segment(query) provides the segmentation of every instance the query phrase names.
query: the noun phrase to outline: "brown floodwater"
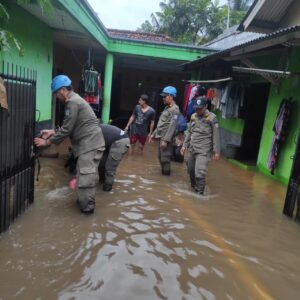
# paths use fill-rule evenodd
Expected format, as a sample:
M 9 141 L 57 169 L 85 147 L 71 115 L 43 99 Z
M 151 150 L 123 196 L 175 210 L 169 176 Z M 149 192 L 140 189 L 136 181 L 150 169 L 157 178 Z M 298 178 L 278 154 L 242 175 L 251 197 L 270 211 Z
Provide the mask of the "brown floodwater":
M 126 156 L 119 167 L 113 191 L 108 193 L 97 187 L 96 208 L 94 215 L 81 215 L 75 204 L 76 194 L 67 187 L 70 176 L 64 166 L 65 151 L 58 159 L 43 158 L 40 179 L 36 184 L 34 204 L 0 238 L 0 299 L 122 299 L 126 300 L 145 299 L 229 299 L 289 299 L 300 299 L 300 226 L 282 215 L 286 187 L 264 176 L 240 169 L 224 160 L 210 163 L 207 184 L 207 196 L 196 196 L 190 188 L 184 163 L 173 163 L 171 177 L 161 176 L 154 145 L 147 145 L 144 155 L 134 154 Z

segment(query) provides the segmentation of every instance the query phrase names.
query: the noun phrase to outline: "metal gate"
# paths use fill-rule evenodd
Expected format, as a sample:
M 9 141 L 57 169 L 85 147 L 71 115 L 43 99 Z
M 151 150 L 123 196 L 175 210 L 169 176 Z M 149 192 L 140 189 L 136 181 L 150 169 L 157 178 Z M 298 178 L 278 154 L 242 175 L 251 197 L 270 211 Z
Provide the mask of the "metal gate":
M 7 94 L 8 110 L 4 109 L 0 107 L 0 233 L 7 229 L 14 220 L 25 211 L 25 209 L 34 201 L 34 174 L 33 141 L 35 121 L 36 83 L 36 72 L 31 70 L 16 66 L 7 64 L 3 65 L 3 71 L 0 75 L 3 79 L 5 84 Z
M 284 206 L 283 213 L 292 218 L 294 214 L 295 207 L 296 205 L 296 210 L 295 217 L 296 221 L 300 222 L 300 134 L 299 134 L 296 148 L 294 157 L 293 158 L 293 163 L 290 177 L 287 192 Z

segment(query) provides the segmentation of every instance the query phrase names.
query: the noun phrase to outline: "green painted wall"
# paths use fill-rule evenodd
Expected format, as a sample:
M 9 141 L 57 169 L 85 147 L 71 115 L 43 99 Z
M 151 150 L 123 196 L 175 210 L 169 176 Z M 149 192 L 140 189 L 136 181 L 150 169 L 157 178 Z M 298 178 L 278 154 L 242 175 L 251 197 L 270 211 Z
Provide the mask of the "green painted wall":
M 242 135 L 244 127 L 244 120 L 240 119 L 226 119 L 222 118 L 221 113 L 221 112 L 217 110 L 213 112 L 217 115 L 220 127 L 225 129 L 228 131 L 238 134 Z
M 300 112 L 300 76 L 293 76 L 293 77 L 283 80 L 278 93 L 277 93 L 273 85 L 271 88 L 267 108 L 262 137 L 259 155 L 258 158 L 258 167 L 260 171 L 284 183 L 287 183 L 289 178 L 292 164 L 291 156 L 293 156 L 295 151 L 295 141 L 300 128 L 300 120 L 299 116 Z M 292 96 L 295 101 L 293 108 L 291 121 L 286 141 L 282 145 L 280 151 L 278 164 L 275 170 L 275 175 L 271 175 L 266 164 L 272 140 L 274 134 L 272 130 L 276 118 L 280 103 L 283 98 L 288 98 Z M 294 48 L 289 55 L 287 63 L 289 71 L 299 72 L 300 66 L 300 49 Z
M 53 42 L 51 30 L 31 15 L 21 8 L 6 0 L 4 3 L 11 17 L 9 23 L 4 27 L 13 33 L 17 39 L 21 42 L 24 49 L 24 56 L 20 57 L 17 50 L 13 48 L 8 52 L 0 52 L 0 56 L 1 66 L 3 61 L 15 64 L 16 65 L 29 68 L 37 71 L 37 107 L 41 112 L 41 116 L 40 120 L 47 120 L 51 119 L 51 95 L 50 84 L 52 76 L 52 56 L 53 50 L 52 48 Z

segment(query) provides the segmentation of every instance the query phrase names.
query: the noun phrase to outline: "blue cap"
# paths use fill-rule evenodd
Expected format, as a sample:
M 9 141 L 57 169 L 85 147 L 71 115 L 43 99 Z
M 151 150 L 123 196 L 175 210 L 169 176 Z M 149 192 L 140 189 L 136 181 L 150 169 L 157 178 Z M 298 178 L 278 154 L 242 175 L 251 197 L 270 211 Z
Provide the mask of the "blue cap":
M 52 81 L 51 86 L 52 93 L 54 93 L 58 90 L 63 87 L 66 87 L 71 86 L 72 82 L 68 76 L 64 75 L 59 75 L 55 77 L 54 77 Z
M 205 97 L 204 96 L 200 96 L 196 98 L 196 102 L 193 108 L 195 109 L 199 108 L 203 108 L 207 105 L 207 101 Z
M 175 87 L 171 86 L 166 86 L 168 87 L 165 87 L 160 95 L 163 96 L 172 95 L 170 96 L 176 97 L 177 91 Z

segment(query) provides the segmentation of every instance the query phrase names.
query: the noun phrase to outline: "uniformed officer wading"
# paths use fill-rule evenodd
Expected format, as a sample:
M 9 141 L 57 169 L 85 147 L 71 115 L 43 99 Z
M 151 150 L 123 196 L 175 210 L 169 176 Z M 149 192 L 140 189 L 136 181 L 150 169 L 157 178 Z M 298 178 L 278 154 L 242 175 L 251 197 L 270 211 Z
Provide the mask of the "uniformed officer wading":
M 53 130 L 41 130 L 42 138 L 35 138 L 35 144 L 39 147 L 54 144 L 60 144 L 65 138 L 69 137 L 72 145 L 72 150 L 77 161 L 77 184 L 78 204 L 82 212 L 88 214 L 94 212 L 95 204 L 95 188 L 96 172 L 105 147 L 104 139 L 95 114 L 89 104 L 77 94 L 73 92 L 71 79 L 64 75 L 59 75 L 54 78 L 51 85 L 52 93 L 61 101 L 65 104 L 65 117 L 61 128 L 56 132 Z
M 178 119 L 180 112 L 179 108 L 176 104 L 174 100 L 177 92 L 175 87 L 168 86 L 165 87 L 160 95 L 163 97 L 163 101 L 166 106 L 160 116 L 155 132 L 151 136 L 151 140 L 154 138 L 159 139 L 158 157 L 163 175 L 171 175 L 171 170 L 170 166 L 173 147 L 172 148 L 172 143 L 175 132 L 177 127 Z
M 208 163 L 211 157 L 214 161 L 220 159 L 220 147 L 219 124 L 216 115 L 211 112 L 207 109 L 207 102 L 205 98 L 201 96 L 196 99 L 196 104 L 194 107 L 196 111 L 191 117 L 190 127 L 189 127 L 183 146 L 181 150 L 181 154 L 184 155 L 186 149 L 188 149 L 188 157 L 187 161 L 188 165 L 188 172 L 190 177 L 191 185 L 197 193 L 203 195 L 204 193 L 206 181 L 205 182 L 208 167 Z
M 115 126 L 102 124 L 100 126 L 104 137 L 106 149 L 100 162 L 98 170 L 99 174 L 99 178 L 100 182 L 103 182 L 103 190 L 108 191 L 112 190 L 112 188 L 117 168 L 123 157 L 127 152 L 130 146 L 130 140 L 128 134 L 122 130 Z

